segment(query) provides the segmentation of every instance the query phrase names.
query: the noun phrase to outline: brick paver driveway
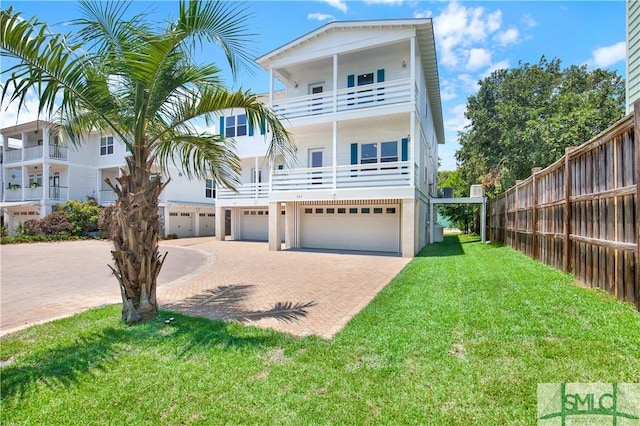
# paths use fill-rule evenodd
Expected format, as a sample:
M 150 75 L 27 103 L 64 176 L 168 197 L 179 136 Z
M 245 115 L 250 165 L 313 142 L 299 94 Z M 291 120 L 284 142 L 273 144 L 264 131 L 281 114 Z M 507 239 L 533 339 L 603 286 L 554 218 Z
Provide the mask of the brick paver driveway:
M 407 263 L 408 259 L 359 253 L 338 253 L 298 251 L 269 252 L 265 243 L 226 241 L 219 242 L 210 237 L 163 241 L 160 248 L 169 252 L 158 290 L 158 297 L 161 307 L 213 319 L 233 320 L 262 327 L 268 327 L 298 335 L 314 334 L 329 338 L 342 328 L 350 318 L 362 309 Z M 32 247 L 34 245 L 2 246 L 2 288 L 0 332 L 6 333 L 10 326 L 5 323 L 5 307 L 15 313 L 34 303 L 34 296 L 47 287 L 52 268 L 59 268 L 66 272 L 67 279 L 75 283 L 72 291 L 56 305 L 39 308 L 51 316 L 36 321 L 67 315 L 105 303 L 116 303 L 120 300 L 115 279 L 105 271 L 107 255 L 97 249 L 100 271 L 87 269 L 89 261 L 78 262 L 60 253 L 58 260 L 50 259 L 44 264 L 33 265 L 14 276 L 16 268 L 4 268 L 14 255 L 13 248 Z M 93 282 L 95 274 L 106 275 L 112 288 L 108 296 L 87 286 L 87 282 Z M 5 301 L 6 287 L 28 284 L 30 295 Z M 79 287 L 86 291 L 86 303 L 74 303 L 74 294 Z M 67 306 L 72 307 L 71 312 L 58 313 Z M 97 251 L 88 247 L 83 252 Z M 108 244 L 103 242 L 79 242 Z M 50 250 L 55 253 L 61 250 Z

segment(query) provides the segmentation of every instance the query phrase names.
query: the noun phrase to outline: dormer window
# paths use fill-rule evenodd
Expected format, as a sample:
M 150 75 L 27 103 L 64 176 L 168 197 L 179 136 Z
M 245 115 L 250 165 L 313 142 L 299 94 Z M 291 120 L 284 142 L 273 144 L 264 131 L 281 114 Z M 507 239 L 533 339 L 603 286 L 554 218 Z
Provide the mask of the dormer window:
M 110 155 L 114 153 L 114 145 L 113 136 L 106 136 L 100 138 L 100 154 L 101 156 Z
M 225 135 L 228 137 L 243 136 L 247 135 L 247 120 L 245 114 L 241 114 L 236 116 L 229 116 L 225 118 Z

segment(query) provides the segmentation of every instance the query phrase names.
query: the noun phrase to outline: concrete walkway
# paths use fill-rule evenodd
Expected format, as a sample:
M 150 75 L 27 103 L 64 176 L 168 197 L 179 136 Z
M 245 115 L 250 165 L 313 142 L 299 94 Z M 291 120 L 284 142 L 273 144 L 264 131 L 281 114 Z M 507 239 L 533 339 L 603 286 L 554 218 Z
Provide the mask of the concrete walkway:
M 315 334 L 327 338 L 333 336 L 383 288 L 408 262 L 406 258 L 360 253 L 293 251 L 269 252 L 265 243 L 226 241 L 220 242 L 210 238 L 194 238 L 161 241 L 161 252 L 167 250 L 169 254 L 159 280 L 158 297 L 161 308 L 214 319 L 237 321 L 299 335 Z M 106 265 L 109 260 L 109 243 L 101 241 L 72 242 L 1 246 L 2 280 L 0 290 L 0 335 L 35 323 L 71 315 L 102 304 L 120 302 L 119 290 Z

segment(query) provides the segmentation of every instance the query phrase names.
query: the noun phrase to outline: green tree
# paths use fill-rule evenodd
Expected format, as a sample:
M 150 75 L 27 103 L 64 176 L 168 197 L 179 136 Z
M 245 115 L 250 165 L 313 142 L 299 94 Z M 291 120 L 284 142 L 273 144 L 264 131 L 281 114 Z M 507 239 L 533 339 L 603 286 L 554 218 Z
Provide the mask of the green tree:
M 562 157 L 566 147 L 580 145 L 604 130 L 624 115 L 625 88 L 623 79 L 614 72 L 598 69 L 588 71 L 586 66 L 572 66 L 561 70 L 559 59 L 548 61 L 543 57 L 537 65 L 523 64 L 516 68 L 497 70 L 480 82 L 479 92 L 468 98 L 466 115 L 471 124 L 458 136 L 461 147 L 456 154 L 462 179 L 468 184 L 483 183 L 488 194 L 499 192 L 509 187 L 518 179 L 523 179 L 529 176 L 533 167 L 545 167 Z
M 63 136 L 78 145 L 87 131 L 96 130 L 115 134 L 124 142 L 131 154 L 126 160 L 127 165 L 117 182 L 108 182 L 117 194 L 114 217 L 113 252 L 114 265 L 110 266 L 120 285 L 123 304 L 122 317 L 128 324 L 157 317 L 156 280 L 164 260 L 158 249 L 159 220 L 157 215 L 159 195 L 168 182 L 150 170 L 155 162 L 165 167 L 170 161 L 178 165 L 187 176 L 198 178 L 212 177 L 221 186 L 232 187 L 238 184 L 240 164 L 232 141 L 220 135 L 198 130 L 200 123 L 211 125 L 223 109 L 235 108 L 245 110 L 249 122 L 255 126 L 266 124 L 269 129 L 269 155 L 290 161 L 295 150 L 291 137 L 273 112 L 248 91 L 231 92 L 222 85 L 219 70 L 215 65 L 199 62 L 197 55 L 211 43 L 222 48 L 233 72 L 249 63 L 245 48 L 248 11 L 237 2 L 179 2 L 177 18 L 162 25 L 151 23 L 148 15 L 138 14 L 130 18 L 127 11 L 130 3 L 82 1 L 83 17 L 74 22 L 80 28 L 76 33 L 56 34 L 36 17 L 26 20 L 11 8 L 0 11 L 0 49 L 3 56 L 17 60 L 14 65 L 4 67 L 3 74 L 8 75 L 2 91 L 2 101 L 23 105 L 28 95 L 35 90 L 39 100 L 39 112 L 54 117 Z

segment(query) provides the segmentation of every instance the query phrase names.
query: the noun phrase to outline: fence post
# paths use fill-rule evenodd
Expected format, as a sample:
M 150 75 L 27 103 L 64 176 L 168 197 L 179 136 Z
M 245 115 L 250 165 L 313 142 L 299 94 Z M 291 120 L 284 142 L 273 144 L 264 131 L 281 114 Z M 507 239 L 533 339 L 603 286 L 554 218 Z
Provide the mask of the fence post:
M 565 196 L 564 223 L 564 242 L 563 265 L 563 271 L 566 273 L 570 272 L 569 266 L 570 254 L 569 256 L 570 242 L 570 231 L 571 211 L 570 213 L 571 205 L 570 201 L 571 193 L 571 184 L 570 161 L 570 157 L 571 147 L 567 147 L 565 150 L 565 168 L 564 172 Z
M 537 215 L 538 197 L 537 178 L 537 174 L 543 169 L 539 167 L 534 167 L 532 170 L 532 186 L 533 184 L 532 193 L 532 247 L 532 256 L 534 259 L 538 259 L 539 254 L 537 233 L 538 225 L 537 226 L 538 219 Z
M 523 180 L 516 180 L 515 191 L 515 216 L 514 225 L 515 229 L 514 236 L 515 240 L 514 247 L 516 250 L 520 250 L 520 244 L 519 240 L 520 230 L 519 206 L 520 202 L 519 186 Z

